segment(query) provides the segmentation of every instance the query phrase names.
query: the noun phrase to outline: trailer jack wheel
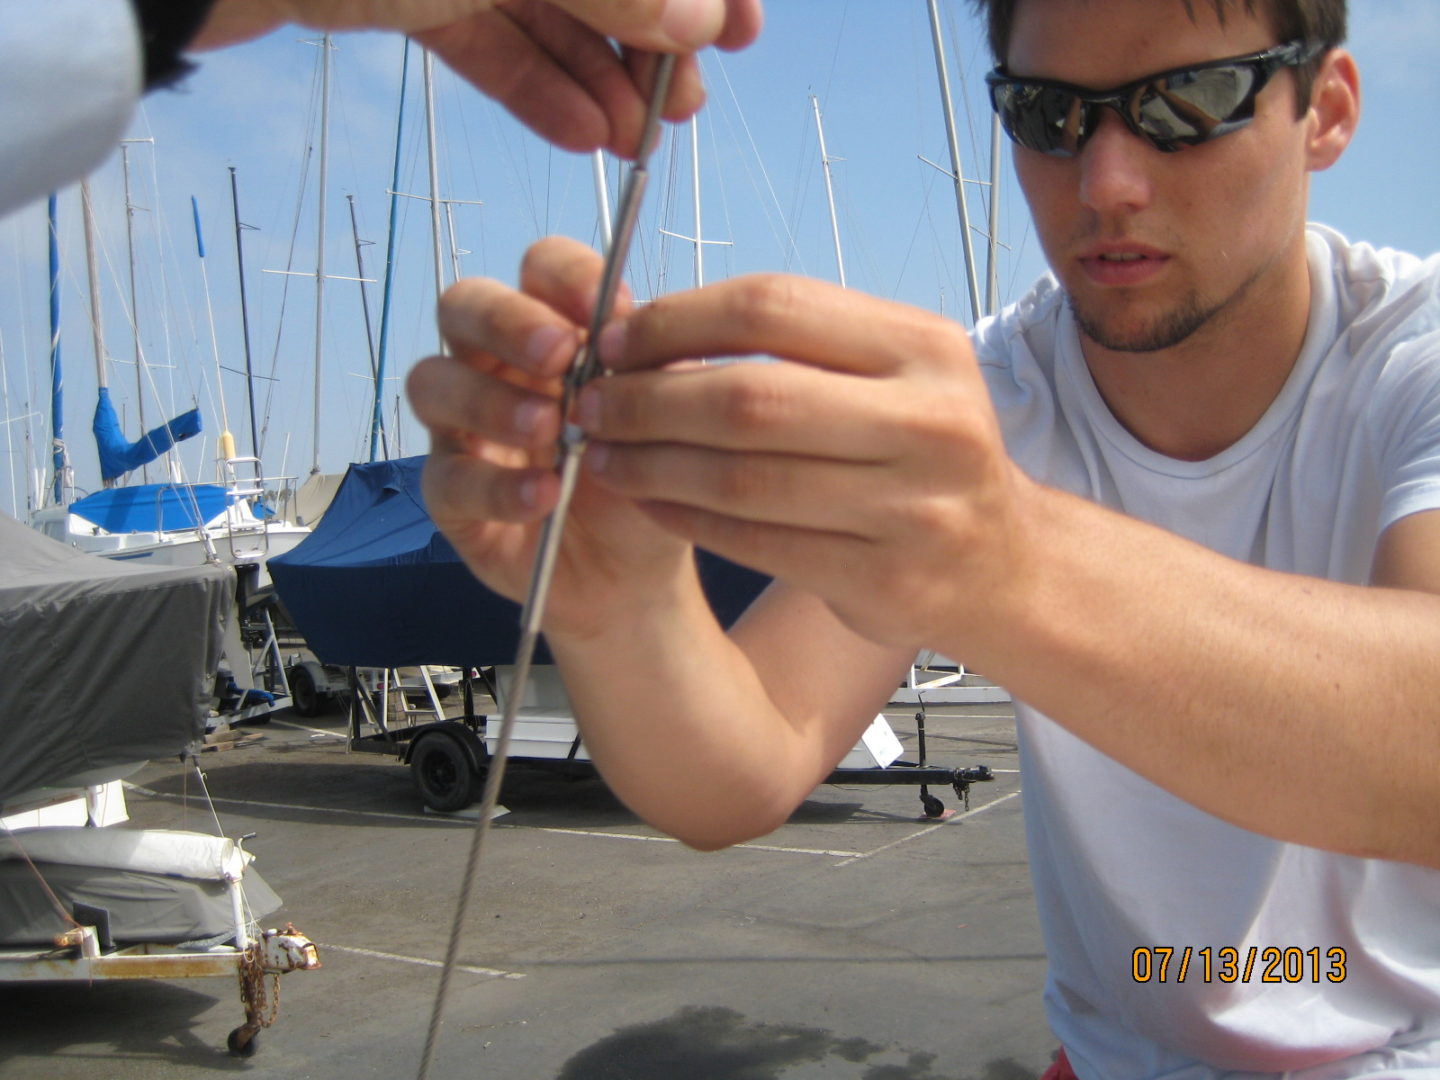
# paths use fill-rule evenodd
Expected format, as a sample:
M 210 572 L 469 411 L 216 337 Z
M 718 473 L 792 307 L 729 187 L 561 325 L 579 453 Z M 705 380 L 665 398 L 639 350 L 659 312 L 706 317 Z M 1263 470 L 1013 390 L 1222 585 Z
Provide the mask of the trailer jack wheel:
M 231 1031 L 227 1038 L 227 1048 L 232 1056 L 244 1058 L 252 1057 L 258 1049 L 258 1029 L 252 1029 L 246 1026 L 241 1026 Z

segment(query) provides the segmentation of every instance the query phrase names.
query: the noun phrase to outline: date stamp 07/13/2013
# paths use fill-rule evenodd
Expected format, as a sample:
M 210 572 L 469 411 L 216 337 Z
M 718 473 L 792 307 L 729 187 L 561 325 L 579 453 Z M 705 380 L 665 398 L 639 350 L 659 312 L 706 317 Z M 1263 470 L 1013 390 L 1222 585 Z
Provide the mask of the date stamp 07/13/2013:
M 1252 945 L 1247 947 L 1141 946 L 1132 951 L 1132 977 L 1136 983 L 1183 983 L 1187 981 L 1234 983 L 1257 983 L 1343 982 L 1346 977 L 1346 950 L 1338 946 L 1327 949 Z

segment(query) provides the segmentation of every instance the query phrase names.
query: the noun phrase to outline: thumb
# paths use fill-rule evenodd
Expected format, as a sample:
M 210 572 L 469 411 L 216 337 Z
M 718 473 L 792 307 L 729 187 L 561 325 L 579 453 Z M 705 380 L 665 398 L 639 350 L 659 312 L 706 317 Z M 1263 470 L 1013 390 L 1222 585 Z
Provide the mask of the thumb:
M 556 6 L 600 33 L 634 48 L 668 52 L 690 52 L 711 44 L 719 44 L 727 48 L 738 48 L 753 39 L 759 28 L 759 0 L 549 0 Z

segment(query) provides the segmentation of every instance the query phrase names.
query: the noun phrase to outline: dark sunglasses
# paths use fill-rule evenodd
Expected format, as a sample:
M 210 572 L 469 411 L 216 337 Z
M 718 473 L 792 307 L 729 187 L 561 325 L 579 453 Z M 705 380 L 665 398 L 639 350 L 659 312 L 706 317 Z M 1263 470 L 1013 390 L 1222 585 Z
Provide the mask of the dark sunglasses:
M 1058 81 L 1012 77 L 999 66 L 986 77 L 992 104 L 1006 133 L 1016 144 L 1048 155 L 1067 157 L 1078 153 L 1100 122 L 1100 108 L 1111 108 L 1121 116 L 1128 128 L 1160 151 L 1171 152 L 1211 140 L 1240 129 L 1253 120 L 1255 99 L 1278 69 L 1304 64 L 1322 52 L 1321 42 L 1294 40 L 1255 54 L 1218 60 L 1160 72 L 1109 90 L 1096 91 Z

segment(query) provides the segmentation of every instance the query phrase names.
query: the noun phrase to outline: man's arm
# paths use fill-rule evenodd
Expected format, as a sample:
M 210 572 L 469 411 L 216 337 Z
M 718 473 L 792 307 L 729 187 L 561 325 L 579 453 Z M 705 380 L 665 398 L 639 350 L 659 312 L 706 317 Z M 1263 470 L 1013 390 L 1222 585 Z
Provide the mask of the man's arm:
M 584 477 L 571 507 L 545 618 L 546 639 L 561 665 L 589 752 L 616 793 L 648 821 L 698 847 L 716 848 L 768 832 L 781 823 L 854 743 L 897 684 L 914 652 L 875 646 L 844 625 L 824 603 L 785 584 L 772 585 L 727 636 L 715 621 L 700 587 L 690 546 L 657 525 L 642 508 Z M 425 474 L 425 498 L 433 518 L 481 580 L 517 601 L 524 597 L 543 518 L 553 506 L 559 488 L 552 467 L 561 422 L 555 397 L 589 315 L 601 258 L 573 240 L 549 239 L 533 247 L 521 269 L 522 293 L 495 281 L 472 279 L 455 285 L 442 300 L 439 319 L 453 354 L 425 359 L 411 372 L 407 389 L 416 414 L 431 432 L 431 451 Z M 632 310 L 623 287 L 616 312 Z
M 963 658 L 1103 752 L 1208 812 L 1262 834 L 1332 850 L 1440 866 L 1440 545 L 1435 513 L 1403 519 L 1384 537 L 1373 587 L 1350 586 L 1247 566 L 1151 526 L 1034 483 L 1008 460 L 964 331 L 929 315 L 797 279 L 753 278 L 659 299 L 606 331 L 601 348 L 608 362 L 629 372 L 591 385 L 581 399 L 580 417 L 596 441 L 590 464 L 604 489 L 637 500 L 672 532 L 818 595 L 856 634 L 901 649 L 923 644 Z M 671 357 L 766 351 L 800 363 L 729 366 L 679 373 L 648 370 Z
M 1403 518 L 1386 533 L 1377 559 L 1376 587 L 1353 586 L 1263 569 L 1230 560 L 1175 536 L 1061 493 L 1036 491 L 1034 528 L 1056 540 L 1035 564 L 1026 614 L 1021 614 L 1012 655 L 970 660 L 1095 747 L 1203 810 L 1258 833 L 1357 856 L 1390 858 L 1440 868 L 1440 594 L 1440 512 Z
M 565 678 L 588 751 L 612 790 L 641 818 L 696 848 L 711 850 L 767 834 L 780 826 L 857 742 L 865 728 L 889 698 L 915 653 L 875 646 L 844 626 L 819 599 L 779 582 L 760 596 L 727 636 L 712 617 L 696 589 L 668 597 L 654 594 L 636 618 L 615 620 L 605 632 L 581 640 L 555 633 L 547 637 Z

